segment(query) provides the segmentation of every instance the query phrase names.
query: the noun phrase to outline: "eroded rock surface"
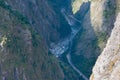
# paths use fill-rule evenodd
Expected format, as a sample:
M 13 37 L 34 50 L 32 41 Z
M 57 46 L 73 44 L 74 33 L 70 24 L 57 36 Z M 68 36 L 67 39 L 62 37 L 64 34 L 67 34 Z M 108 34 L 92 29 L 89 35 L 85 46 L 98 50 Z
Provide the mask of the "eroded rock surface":
M 99 57 L 93 69 L 93 74 L 91 76 L 90 80 L 120 80 L 120 12 L 117 17 L 116 21 L 114 25 L 115 25 L 114 29 L 113 29 L 110 37 L 107 43 L 106 47 L 103 51 L 101 55 Z

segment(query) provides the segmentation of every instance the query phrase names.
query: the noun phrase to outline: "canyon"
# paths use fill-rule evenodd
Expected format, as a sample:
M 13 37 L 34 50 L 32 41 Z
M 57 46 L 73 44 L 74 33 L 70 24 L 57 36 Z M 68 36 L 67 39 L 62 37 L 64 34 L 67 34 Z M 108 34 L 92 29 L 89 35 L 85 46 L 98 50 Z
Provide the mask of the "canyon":
M 57 0 L 0 0 L 0 80 L 90 80 L 106 80 L 119 80 L 119 60 L 118 55 L 119 57 L 120 36 L 119 14 L 120 10 L 120 0 Z M 116 75 L 118 77 L 113 77 Z M 109 69 L 110 66 L 110 71 Z

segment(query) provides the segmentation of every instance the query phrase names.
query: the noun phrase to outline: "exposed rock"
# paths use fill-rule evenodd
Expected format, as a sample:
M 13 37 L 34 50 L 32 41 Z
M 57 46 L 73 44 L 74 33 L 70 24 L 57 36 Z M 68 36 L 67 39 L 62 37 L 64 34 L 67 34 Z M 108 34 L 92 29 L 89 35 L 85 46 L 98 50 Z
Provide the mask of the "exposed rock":
M 109 38 L 106 46 L 101 55 L 99 56 L 97 61 L 93 69 L 93 74 L 91 76 L 90 80 L 120 80 L 120 12 L 117 17 L 116 21 L 114 25 L 115 25 L 114 29 L 112 31 L 110 38 Z

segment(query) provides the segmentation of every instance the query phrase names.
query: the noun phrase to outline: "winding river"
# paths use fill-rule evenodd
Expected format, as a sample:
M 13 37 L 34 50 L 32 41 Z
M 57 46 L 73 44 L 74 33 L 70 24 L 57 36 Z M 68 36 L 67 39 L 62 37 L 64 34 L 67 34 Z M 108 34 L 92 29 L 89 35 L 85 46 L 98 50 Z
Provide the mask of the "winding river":
M 79 25 L 76 25 L 76 23 L 82 24 L 81 23 L 81 21 L 75 18 L 74 15 L 72 15 L 66 14 L 68 13 L 64 10 L 66 9 L 61 9 L 61 12 L 70 26 L 71 26 L 72 31 L 69 37 L 65 38 L 64 40 L 60 41 L 56 44 L 52 43 L 51 46 L 50 50 L 52 54 L 53 53 L 56 57 L 58 57 L 64 53 L 64 52 L 68 50 L 69 53 L 66 55 L 66 57 L 68 61 L 68 62 L 70 65 L 79 75 L 81 77 L 85 80 L 89 80 L 79 69 L 75 67 L 75 66 L 72 62 L 71 56 L 71 52 L 72 42 L 73 40 L 76 36 L 78 32 L 82 29 L 81 26 L 78 28 L 75 27 Z M 84 16 L 86 14 L 89 9 L 89 4 L 86 5 L 82 7 L 86 9 L 87 10 L 81 12 L 84 13 Z M 88 7 L 85 7 L 86 6 Z
M 75 67 L 71 60 L 71 55 L 68 53 L 66 56 L 69 63 L 74 70 L 85 80 L 89 80 L 80 70 Z

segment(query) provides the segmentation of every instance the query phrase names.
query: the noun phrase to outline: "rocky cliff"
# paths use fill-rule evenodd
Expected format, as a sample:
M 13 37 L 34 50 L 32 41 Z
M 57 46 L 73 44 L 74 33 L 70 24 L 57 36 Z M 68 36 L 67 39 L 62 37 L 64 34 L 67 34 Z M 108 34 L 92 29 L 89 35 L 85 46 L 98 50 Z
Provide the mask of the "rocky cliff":
M 106 44 L 107 40 L 109 37 L 114 26 L 114 23 L 116 19 L 116 15 L 118 14 L 120 8 L 119 7 L 119 0 L 83 0 L 85 1 L 79 0 L 74 0 L 73 3 L 73 9 L 75 17 L 80 20 L 81 18 L 83 19 L 81 24 L 80 27 L 84 28 L 78 33 L 76 38 L 73 43 L 74 43 L 72 49 L 72 56 L 73 62 L 77 68 L 82 71 L 88 78 L 92 71 L 91 71 L 97 58 L 104 48 Z M 89 9 L 85 15 L 85 17 L 81 16 L 83 14 L 79 14 L 82 12 L 80 11 L 84 11 L 86 7 L 89 7 Z M 79 10 L 83 7 L 84 7 L 83 10 Z
M 117 17 L 116 21 L 114 25 L 115 26 L 113 30 L 112 31 L 111 35 L 107 42 L 107 44 L 102 53 L 98 58 L 98 59 L 93 69 L 93 74 L 91 76 L 90 80 L 120 80 L 120 74 L 119 76 L 120 72 L 120 22 L 119 24 L 120 20 L 120 12 Z

